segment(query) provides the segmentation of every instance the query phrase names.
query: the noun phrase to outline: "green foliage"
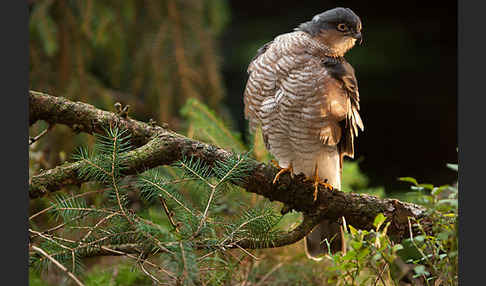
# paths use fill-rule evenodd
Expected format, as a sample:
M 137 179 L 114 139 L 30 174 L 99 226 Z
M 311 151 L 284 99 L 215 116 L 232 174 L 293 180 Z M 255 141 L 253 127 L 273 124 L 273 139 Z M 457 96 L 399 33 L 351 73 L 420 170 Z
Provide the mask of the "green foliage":
M 411 235 L 399 244 L 392 242 L 386 233 L 389 225 L 384 214 L 378 214 L 373 222 L 375 230 L 358 230 L 351 226 L 345 227 L 344 239 L 345 251 L 341 251 L 334 254 L 329 253 L 327 257 L 332 263 L 332 267 L 325 268 L 329 278 L 328 282 L 337 285 L 385 285 L 400 285 L 399 280 L 406 275 L 420 285 L 457 285 L 458 281 L 457 238 L 457 186 L 451 186 L 445 185 L 437 187 L 430 184 L 419 184 L 416 179 L 409 177 L 398 178 L 412 184 L 412 189 L 420 193 L 421 202 L 429 208 L 429 215 L 435 222 L 432 229 L 433 235 L 426 233 L 420 221 L 409 220 L 409 228 L 419 229 L 420 235 L 416 236 Z M 404 263 L 411 265 L 412 273 L 407 273 Z
M 389 267 L 397 257 L 396 252 L 401 248 L 401 244 L 394 244 L 386 234 L 389 224 L 388 223 L 382 228 L 385 218 L 381 213 L 375 219 L 374 223 L 375 229 L 371 230 L 358 230 L 350 225 L 347 229 L 344 234 L 345 251 L 333 254 L 329 253 L 328 258 L 332 261 L 332 266 L 325 269 L 329 274 L 328 282 L 338 285 L 371 285 L 379 280 L 383 280 L 382 285 L 391 285 L 393 280 L 391 276 Z
M 232 273 L 227 271 L 234 263 L 233 258 L 227 257 L 224 253 L 238 247 L 238 242 L 243 239 L 260 243 L 270 243 L 279 233 L 277 226 L 281 217 L 274 209 L 265 204 L 258 206 L 250 206 L 241 201 L 237 212 L 231 214 L 225 213 L 225 194 L 235 188 L 231 182 L 243 181 L 251 170 L 251 166 L 248 162 L 248 154 L 236 155 L 221 161 L 216 161 L 211 167 L 201 160 L 187 156 L 172 166 L 149 170 L 137 176 L 136 180 L 125 182 L 123 176 L 125 154 L 131 149 L 128 133 L 116 127 L 109 127 L 104 136 L 98 136 L 92 152 L 84 147 L 73 157 L 82 163 L 78 171 L 81 176 L 98 182 L 106 187 L 110 200 L 104 202 L 104 206 L 95 207 L 88 204 L 83 194 L 74 196 L 58 195 L 54 197 L 49 212 L 53 220 L 61 222 L 59 229 L 66 229 L 55 234 L 48 231 L 38 237 L 40 247 L 70 271 L 78 275 L 84 273 L 83 257 L 94 255 L 103 247 L 123 252 L 126 245 L 135 244 L 140 251 L 164 262 L 164 266 L 171 275 L 154 275 L 160 278 L 180 280 L 183 285 L 195 285 L 205 278 L 216 281 L 230 281 Z M 130 184 L 138 189 L 149 211 L 137 213 L 131 210 L 128 194 Z M 31 255 L 30 266 L 39 273 L 53 267 L 52 261 L 41 255 Z M 224 264 L 226 270 L 215 276 L 202 275 L 199 270 L 202 264 Z M 106 283 L 107 275 L 102 273 L 88 278 L 88 284 Z M 160 215 L 152 221 L 154 204 L 160 213 L 166 213 L 163 220 Z M 137 256 L 133 256 L 136 263 L 134 267 L 139 266 Z

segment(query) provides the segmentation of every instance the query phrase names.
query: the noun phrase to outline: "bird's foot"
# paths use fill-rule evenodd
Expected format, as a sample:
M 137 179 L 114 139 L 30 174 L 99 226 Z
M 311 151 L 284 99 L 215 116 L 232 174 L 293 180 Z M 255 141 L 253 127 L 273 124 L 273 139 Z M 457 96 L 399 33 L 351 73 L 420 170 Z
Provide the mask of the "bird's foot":
M 313 201 L 316 201 L 317 199 L 318 192 L 319 188 L 319 185 L 321 185 L 325 187 L 327 189 L 331 191 L 335 188 L 327 182 L 329 181 L 327 179 L 321 180 L 319 178 L 316 174 L 315 176 L 310 178 L 306 178 L 305 181 L 311 181 L 313 182 L 314 190 L 313 197 Z
M 277 161 L 273 159 L 271 161 L 270 159 L 271 165 L 272 163 L 275 167 L 280 169 L 280 166 L 279 166 Z
M 286 172 L 290 172 L 290 175 L 292 179 L 293 177 L 293 169 L 291 164 L 290 163 L 289 167 L 285 168 L 281 168 L 277 174 L 275 176 L 273 182 L 273 184 L 277 184 L 276 183 L 281 175 Z M 272 160 L 272 163 L 276 164 L 276 167 L 279 168 L 280 168 L 276 162 Z
M 313 201 L 316 201 L 317 199 L 318 190 L 318 186 L 321 185 L 325 187 L 327 189 L 331 191 L 335 188 L 331 185 L 327 183 L 327 179 L 323 180 L 325 181 L 317 180 L 319 181 L 314 181 L 314 192 L 313 197 L 314 197 Z

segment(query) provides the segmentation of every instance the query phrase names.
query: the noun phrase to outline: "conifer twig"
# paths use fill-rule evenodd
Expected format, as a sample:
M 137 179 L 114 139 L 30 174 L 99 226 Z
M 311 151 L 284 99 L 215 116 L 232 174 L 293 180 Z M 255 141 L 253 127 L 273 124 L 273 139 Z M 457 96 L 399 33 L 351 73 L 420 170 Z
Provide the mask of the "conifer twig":
M 37 141 L 46 134 L 52 129 L 54 125 L 49 124 L 49 126 L 41 132 L 41 133 L 34 137 L 30 137 L 29 140 L 29 146 L 36 142 Z
M 180 232 L 179 231 L 178 227 L 173 218 L 173 216 L 168 208 L 168 207 L 163 197 L 161 196 L 159 196 L 159 200 L 161 203 L 170 223 L 175 230 L 176 232 Z
M 75 195 L 64 200 L 63 201 L 63 202 L 77 198 L 89 195 L 94 193 L 98 193 L 103 192 L 107 190 L 109 190 L 112 188 L 103 188 L 105 189 L 90 191 L 83 193 Z M 29 217 L 29 220 L 31 220 L 40 215 L 47 212 L 52 209 L 53 209 L 55 205 L 52 205 L 34 214 Z
M 169 197 L 173 200 L 186 211 L 191 214 L 194 215 L 192 211 L 188 208 L 181 202 L 169 192 L 167 190 L 151 181 L 143 178 L 141 178 L 142 181 L 148 183 L 154 187 L 162 191 Z
M 159 284 L 159 285 L 163 285 L 163 283 L 154 276 L 147 270 L 144 268 L 143 263 L 144 262 L 140 262 L 138 263 L 142 271 L 150 278 L 155 282 Z
M 84 284 L 72 273 L 64 266 L 46 252 L 42 249 L 34 245 L 32 245 L 31 248 L 37 252 L 44 256 L 48 259 L 59 268 L 63 271 L 71 278 L 75 281 L 77 285 L 82 286 L 84 286 Z

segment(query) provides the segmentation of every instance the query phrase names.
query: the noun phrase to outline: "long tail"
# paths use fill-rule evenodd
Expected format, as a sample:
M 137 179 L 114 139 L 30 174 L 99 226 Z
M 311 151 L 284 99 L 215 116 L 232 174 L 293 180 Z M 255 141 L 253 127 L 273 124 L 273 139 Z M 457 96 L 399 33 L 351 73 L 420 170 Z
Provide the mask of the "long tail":
M 316 260 L 321 260 L 324 254 L 328 253 L 329 250 L 325 241 L 326 237 L 331 247 L 330 252 L 332 253 L 338 251 L 341 246 L 340 227 L 338 223 L 334 221 L 324 220 L 317 225 L 305 239 L 305 248 L 307 257 Z M 341 190 L 341 178 L 342 172 L 341 159 L 338 151 L 337 146 L 323 146 L 313 163 L 317 165 L 318 175 L 321 180 L 327 179 L 329 184 L 338 189 Z M 308 174 L 309 170 L 305 171 L 306 176 L 310 177 L 314 173 Z M 294 166 L 294 170 L 298 169 L 298 165 Z

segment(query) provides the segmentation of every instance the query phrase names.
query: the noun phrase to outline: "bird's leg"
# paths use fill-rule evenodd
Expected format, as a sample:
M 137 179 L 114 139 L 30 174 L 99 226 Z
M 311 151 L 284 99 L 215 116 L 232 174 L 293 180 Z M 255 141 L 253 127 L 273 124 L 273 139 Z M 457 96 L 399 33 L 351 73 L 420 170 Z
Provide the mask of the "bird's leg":
M 321 180 L 318 175 L 318 168 L 317 164 L 316 164 L 313 178 L 306 178 L 306 181 L 313 181 L 314 189 L 314 195 L 313 193 L 314 200 L 312 201 L 316 201 L 318 192 L 318 186 L 321 185 L 328 189 L 332 191 L 334 188 L 333 186 L 327 183 L 328 179 Z
M 280 169 L 280 166 L 279 166 L 277 161 L 273 159 L 270 161 L 275 167 Z
M 287 168 L 281 168 L 277 174 L 276 173 L 275 177 L 273 181 L 273 184 L 276 184 L 281 174 L 282 174 L 286 172 L 290 172 L 290 175 L 292 179 L 293 177 L 293 171 L 292 164 L 291 162 Z M 279 167 L 277 163 L 277 168 L 280 168 L 280 165 Z

